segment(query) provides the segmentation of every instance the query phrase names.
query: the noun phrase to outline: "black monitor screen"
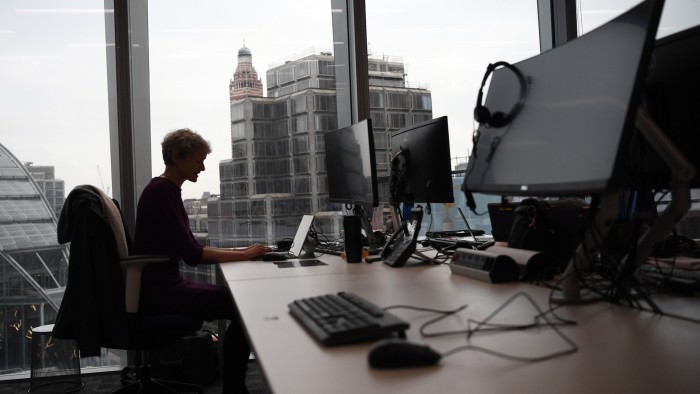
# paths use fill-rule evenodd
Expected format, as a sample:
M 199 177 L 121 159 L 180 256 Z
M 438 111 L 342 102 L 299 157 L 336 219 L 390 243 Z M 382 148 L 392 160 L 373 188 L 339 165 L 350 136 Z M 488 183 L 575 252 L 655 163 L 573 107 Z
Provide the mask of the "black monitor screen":
M 691 163 L 696 170 L 696 176 L 691 182 L 691 187 L 700 188 L 700 25 L 657 40 L 651 59 L 643 97 L 643 104 L 649 115 L 669 139 Z M 667 167 L 653 149 L 645 143 L 644 150 L 645 155 L 640 155 L 638 151 L 632 157 L 636 168 L 640 169 L 637 179 L 652 188 L 670 188 L 671 176 Z
M 451 171 L 451 162 L 448 123 L 447 117 L 443 116 L 417 124 L 395 132 L 391 137 L 392 155 L 394 160 L 391 167 L 398 166 L 401 180 L 400 185 L 389 186 L 399 188 L 399 202 L 411 203 L 415 202 L 426 203 L 453 203 L 454 199 Z
M 324 134 L 326 157 L 326 163 L 328 178 L 329 199 L 333 202 L 378 206 L 378 199 L 376 169 L 373 135 L 370 118 L 353 125 Z
M 631 132 L 664 1 L 645 1 L 607 23 L 574 40 L 513 65 L 525 76 L 526 90 L 520 110 L 510 123 L 500 127 L 480 125 L 465 177 L 465 189 L 485 193 L 507 195 L 592 195 L 619 188 L 622 151 Z M 519 100 L 520 82 L 515 73 L 506 68 L 499 68 L 493 74 L 484 105 L 492 112 L 508 112 Z

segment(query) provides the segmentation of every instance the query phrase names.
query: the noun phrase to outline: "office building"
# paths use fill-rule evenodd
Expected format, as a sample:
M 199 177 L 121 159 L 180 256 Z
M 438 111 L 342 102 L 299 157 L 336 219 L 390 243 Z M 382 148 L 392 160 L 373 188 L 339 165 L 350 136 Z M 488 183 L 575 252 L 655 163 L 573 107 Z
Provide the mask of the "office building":
M 205 192 L 199 199 L 186 199 L 183 201 L 188 218 L 189 218 L 190 228 L 200 244 L 204 245 L 208 245 L 208 216 L 207 212 L 208 208 L 208 201 L 211 197 L 210 192 Z
M 24 164 L 27 169 L 43 193 L 58 218 L 65 199 L 65 183 L 63 180 L 55 178 L 55 171 L 54 166 L 36 166 L 29 162 Z
M 310 212 L 339 212 L 343 207 L 329 203 L 325 167 L 326 154 L 323 144 L 323 133 L 338 129 L 337 116 L 335 68 L 334 57 L 330 52 L 312 50 L 302 54 L 298 58 L 273 67 L 266 73 L 267 97 L 257 96 L 254 90 L 248 88 L 257 75 L 250 61 L 252 57 L 251 50 L 243 46 L 238 53 L 239 63 L 231 83 L 231 125 L 232 159 L 220 162 L 221 195 L 209 201 L 209 237 L 212 245 L 227 246 L 241 246 L 255 242 L 268 244 L 293 236 L 302 214 Z M 369 58 L 369 81 L 370 115 L 372 120 L 379 181 L 380 202 L 386 204 L 388 200 L 389 164 L 391 159 L 390 132 L 432 118 L 431 91 L 425 86 L 409 86 L 405 80 L 406 70 L 401 58 Z M 325 233 L 338 235 L 341 214 L 320 215 L 315 224 Z M 382 223 L 380 215 L 378 225 Z

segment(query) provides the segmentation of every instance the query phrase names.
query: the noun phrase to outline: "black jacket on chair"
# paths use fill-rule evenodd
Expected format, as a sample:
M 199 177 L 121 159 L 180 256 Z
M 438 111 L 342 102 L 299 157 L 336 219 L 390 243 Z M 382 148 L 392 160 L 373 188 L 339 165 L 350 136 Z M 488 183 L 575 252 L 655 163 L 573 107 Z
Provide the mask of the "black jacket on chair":
M 59 218 L 57 234 L 59 243 L 71 242 L 67 287 L 56 320 L 53 333 L 57 338 L 76 339 L 81 357 L 100 356 L 100 347 L 115 348 L 125 348 L 129 342 L 127 319 L 124 300 L 124 279 L 118 255 L 116 242 L 105 213 L 100 196 L 88 186 L 78 186 L 68 195 Z

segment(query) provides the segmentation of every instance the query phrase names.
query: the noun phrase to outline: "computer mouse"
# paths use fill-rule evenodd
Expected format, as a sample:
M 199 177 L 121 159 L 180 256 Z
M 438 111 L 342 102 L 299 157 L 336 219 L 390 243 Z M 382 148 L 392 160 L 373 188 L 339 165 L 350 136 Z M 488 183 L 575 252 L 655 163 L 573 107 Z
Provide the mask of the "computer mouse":
M 371 367 L 385 369 L 436 365 L 441 358 L 441 354 L 426 345 L 410 342 L 404 339 L 394 338 L 389 338 L 378 341 L 374 344 L 370 350 L 368 356 L 368 361 Z
M 280 261 L 287 260 L 287 255 L 286 257 L 284 253 L 274 252 L 268 252 L 264 254 L 263 253 L 262 260 L 265 261 Z

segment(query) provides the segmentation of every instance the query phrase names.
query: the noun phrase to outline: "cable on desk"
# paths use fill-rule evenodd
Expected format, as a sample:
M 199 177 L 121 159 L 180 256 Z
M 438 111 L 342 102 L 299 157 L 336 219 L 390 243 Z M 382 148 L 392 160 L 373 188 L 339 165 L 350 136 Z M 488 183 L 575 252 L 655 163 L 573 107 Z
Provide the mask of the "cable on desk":
M 547 360 L 575 352 L 579 349 L 576 344 L 559 330 L 558 325 L 569 325 L 577 323 L 557 317 L 551 308 L 547 311 L 543 311 L 527 293 L 519 292 L 512 296 L 482 321 L 468 319 L 468 328 L 463 330 L 447 331 L 428 333 L 426 328 L 442 320 L 467 308 L 468 303 L 452 310 L 442 310 L 404 305 L 395 305 L 384 308 L 384 310 L 400 308 L 437 313 L 441 315 L 421 325 L 419 332 L 424 337 L 435 337 L 462 334 L 466 334 L 466 340 L 469 341 L 473 335 L 482 332 L 504 332 L 543 327 L 552 328 L 559 337 L 571 347 L 567 349 L 538 357 L 525 357 L 510 355 L 470 344 L 451 349 L 442 354 L 443 358 L 465 350 L 475 350 L 498 357 L 515 361 L 534 362 Z M 490 321 L 515 300 L 520 297 L 526 298 L 537 311 L 533 323 L 515 325 L 490 323 Z M 548 313 L 554 315 L 560 323 L 550 321 L 547 317 Z M 471 328 L 473 323 L 476 328 Z M 544 324 L 539 321 L 544 320 Z
M 519 292 L 512 296 L 485 319 L 483 321 L 467 320 L 470 327 L 466 330 L 467 336 L 466 338 L 468 342 L 473 335 L 479 332 L 490 331 L 505 331 L 520 330 L 539 327 L 550 327 L 571 348 L 537 357 L 527 357 L 517 356 L 495 351 L 487 348 L 470 344 L 452 349 L 442 354 L 443 358 L 465 350 L 471 350 L 478 351 L 498 357 L 514 361 L 533 362 L 543 361 L 574 353 L 578 351 L 578 346 L 559 329 L 557 324 L 551 321 L 546 317 L 547 313 L 541 310 L 534 300 L 527 293 Z M 490 321 L 515 300 L 520 297 L 523 297 L 528 300 L 533 307 L 539 312 L 536 316 L 534 323 L 519 325 L 507 325 L 490 323 Z M 547 324 L 542 324 L 538 322 L 539 318 L 545 320 Z M 472 323 L 476 323 L 476 329 L 471 328 Z M 481 328 L 484 326 L 492 326 L 488 329 Z
M 421 326 L 419 330 L 420 334 L 425 337 L 446 336 L 446 335 L 463 334 L 464 330 L 455 331 L 449 332 L 445 332 L 437 334 L 426 333 L 425 328 L 430 325 L 449 316 L 459 312 L 465 309 L 470 305 L 464 304 L 455 309 L 451 310 L 440 310 L 429 308 L 419 307 L 407 305 L 396 305 L 383 308 L 384 310 L 395 309 L 407 309 L 419 311 L 423 311 L 440 314 L 437 318 L 432 319 Z

